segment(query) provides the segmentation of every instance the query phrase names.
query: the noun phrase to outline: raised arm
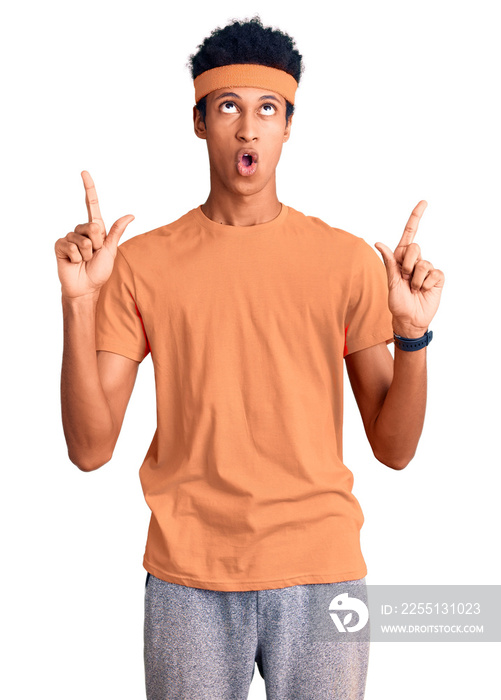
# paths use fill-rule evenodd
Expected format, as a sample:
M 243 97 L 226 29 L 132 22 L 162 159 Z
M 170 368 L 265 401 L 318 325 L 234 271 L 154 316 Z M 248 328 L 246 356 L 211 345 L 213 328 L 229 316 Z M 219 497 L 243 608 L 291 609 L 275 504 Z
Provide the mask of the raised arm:
M 113 353 L 103 352 L 96 353 L 95 334 L 95 313 L 100 290 L 111 274 L 120 237 L 134 217 L 130 215 L 117 219 L 107 235 L 101 214 L 94 184 L 89 173 L 83 170 L 82 176 L 84 182 L 89 222 L 78 226 L 55 244 L 59 278 L 61 282 L 64 335 L 61 387 L 62 422 L 70 460 L 85 472 L 95 470 L 110 460 L 118 437 L 137 373 L 138 362 Z
M 424 423 L 427 391 L 426 346 L 418 350 L 408 351 L 395 347 L 394 360 L 385 344 L 380 344 L 345 356 L 346 367 L 369 441 L 377 459 L 391 468 L 398 469 L 404 468 L 414 456 Z M 416 339 L 424 336 L 438 308 L 444 281 L 444 274 L 429 262 L 421 258 L 421 250 L 414 241 L 419 221 L 427 205 L 423 199 L 413 210 L 397 247 L 393 253 L 385 244 L 377 243 L 376 247 L 382 254 L 387 273 L 389 293 L 388 304 L 393 317 L 393 327 L 394 333 L 405 338 Z

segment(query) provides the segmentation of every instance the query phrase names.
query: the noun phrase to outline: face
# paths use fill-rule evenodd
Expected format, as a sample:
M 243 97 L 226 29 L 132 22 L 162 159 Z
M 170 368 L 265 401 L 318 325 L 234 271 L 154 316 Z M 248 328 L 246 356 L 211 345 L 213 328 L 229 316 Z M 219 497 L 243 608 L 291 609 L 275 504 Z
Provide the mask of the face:
M 282 147 L 289 137 L 291 125 L 291 118 L 286 125 L 286 101 L 280 94 L 265 89 L 242 87 L 220 89 L 209 94 L 206 99 L 207 106 L 205 125 L 201 120 L 199 112 L 194 107 L 194 123 L 197 136 L 207 141 L 211 173 L 211 188 L 222 187 L 234 193 L 251 194 L 261 191 L 267 187 L 275 188 L 275 170 L 280 158 Z

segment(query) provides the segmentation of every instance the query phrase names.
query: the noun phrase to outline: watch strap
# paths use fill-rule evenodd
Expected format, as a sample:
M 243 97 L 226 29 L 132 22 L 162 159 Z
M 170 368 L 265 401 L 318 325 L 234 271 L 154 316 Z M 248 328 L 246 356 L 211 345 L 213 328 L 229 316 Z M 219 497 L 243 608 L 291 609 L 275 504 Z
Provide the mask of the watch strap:
M 410 352 L 419 350 L 429 345 L 433 337 L 433 332 L 429 329 L 422 337 L 418 338 L 406 338 L 398 335 L 394 333 L 394 340 L 395 346 L 402 350 Z

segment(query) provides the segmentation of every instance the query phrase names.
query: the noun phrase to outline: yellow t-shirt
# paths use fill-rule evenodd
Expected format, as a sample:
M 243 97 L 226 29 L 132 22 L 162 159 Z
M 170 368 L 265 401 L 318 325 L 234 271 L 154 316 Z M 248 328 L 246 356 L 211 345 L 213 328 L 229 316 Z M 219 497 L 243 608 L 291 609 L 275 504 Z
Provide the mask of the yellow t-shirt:
M 198 206 L 174 222 L 129 239 L 119 246 L 112 275 L 101 291 L 97 311 L 97 349 L 114 352 L 141 362 L 150 351 L 155 374 L 158 426 L 139 473 L 145 499 L 152 512 L 143 563 L 146 570 L 158 578 L 186 586 L 223 591 L 246 591 L 358 579 L 368 573 L 360 548 L 360 532 L 364 519 L 359 503 L 352 493 L 353 474 L 342 462 L 343 356 L 393 338 L 385 269 L 378 255 L 363 239 L 283 205 L 279 216 L 267 223 L 245 227 L 222 225 L 207 218 Z

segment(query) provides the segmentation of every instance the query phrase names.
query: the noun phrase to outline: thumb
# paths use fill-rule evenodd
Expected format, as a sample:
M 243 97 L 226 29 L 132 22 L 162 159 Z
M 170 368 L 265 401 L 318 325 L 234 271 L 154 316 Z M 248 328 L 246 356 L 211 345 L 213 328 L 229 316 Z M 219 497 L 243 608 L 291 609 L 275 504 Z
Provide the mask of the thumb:
M 118 246 L 119 241 L 126 228 L 135 218 L 133 215 L 127 215 L 120 218 L 112 225 L 108 234 L 106 238 L 105 245 L 113 249 L 113 252 L 115 252 Z
M 391 249 L 384 244 L 379 242 L 375 243 L 376 249 L 381 253 L 386 269 L 389 284 L 392 286 L 392 283 L 396 283 L 401 277 L 399 270 L 398 264 L 393 253 Z

